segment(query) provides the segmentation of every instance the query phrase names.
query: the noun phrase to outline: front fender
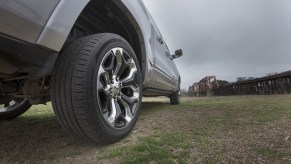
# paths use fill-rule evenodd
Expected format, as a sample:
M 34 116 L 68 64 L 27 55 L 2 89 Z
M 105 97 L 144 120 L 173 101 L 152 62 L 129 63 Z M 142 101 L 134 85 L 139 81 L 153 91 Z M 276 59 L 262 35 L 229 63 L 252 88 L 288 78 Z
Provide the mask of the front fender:
M 72 28 L 80 14 L 83 10 L 90 0 L 61 0 L 56 7 L 39 37 L 36 43 L 36 44 L 47 48 L 55 51 L 59 52 L 63 46 Z
M 54 10 L 57 5 L 58 5 L 60 0 L 0 0 L 0 33 L 26 42 L 34 44 L 37 40 L 42 31 Z

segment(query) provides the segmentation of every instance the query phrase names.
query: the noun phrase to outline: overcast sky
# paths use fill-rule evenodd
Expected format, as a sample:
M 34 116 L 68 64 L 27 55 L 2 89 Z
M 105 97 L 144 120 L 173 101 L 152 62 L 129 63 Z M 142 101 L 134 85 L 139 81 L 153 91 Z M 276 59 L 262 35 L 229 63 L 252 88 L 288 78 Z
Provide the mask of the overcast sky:
M 182 48 L 184 51 L 184 56 L 175 61 L 182 77 L 182 87 L 186 88 L 207 75 L 215 75 L 219 79 L 231 81 L 235 81 L 237 77 L 245 76 L 248 77 L 257 77 L 264 76 L 269 73 L 286 71 L 291 69 L 291 0 L 143 0 L 159 28 L 168 46 L 172 53 L 177 49 Z

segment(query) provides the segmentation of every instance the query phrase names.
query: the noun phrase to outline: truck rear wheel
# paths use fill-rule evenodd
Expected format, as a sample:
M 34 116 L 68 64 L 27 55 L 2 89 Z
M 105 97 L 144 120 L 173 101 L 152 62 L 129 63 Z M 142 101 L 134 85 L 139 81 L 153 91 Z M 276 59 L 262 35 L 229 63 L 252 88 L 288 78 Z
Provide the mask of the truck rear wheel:
M 8 102 L 5 104 L 0 105 L 0 120 L 10 120 L 18 117 L 24 113 L 32 106 L 27 99 L 22 99 L 24 100 L 12 100 L 9 102 Z
M 170 103 L 173 105 L 179 105 L 181 102 L 181 92 L 180 85 L 179 83 L 177 91 L 170 96 Z
M 70 45 L 61 53 L 53 72 L 51 87 L 51 98 L 55 114 L 58 120 L 67 131 L 76 137 L 84 140 L 96 143 L 110 143 L 115 142 L 127 136 L 134 126 L 138 117 L 141 105 L 142 91 L 141 72 L 138 61 L 134 52 L 131 47 L 124 39 L 117 35 L 108 33 L 102 33 L 81 38 Z

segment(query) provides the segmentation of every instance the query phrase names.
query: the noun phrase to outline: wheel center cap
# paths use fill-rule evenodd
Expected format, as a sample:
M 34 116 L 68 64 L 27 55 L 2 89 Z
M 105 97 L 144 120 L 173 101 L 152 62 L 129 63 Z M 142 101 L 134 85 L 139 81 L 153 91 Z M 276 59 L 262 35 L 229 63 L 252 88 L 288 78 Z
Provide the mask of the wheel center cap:
M 111 95 L 115 98 L 119 97 L 120 95 L 121 90 L 120 83 L 116 81 L 114 81 L 112 85 L 111 83 Z

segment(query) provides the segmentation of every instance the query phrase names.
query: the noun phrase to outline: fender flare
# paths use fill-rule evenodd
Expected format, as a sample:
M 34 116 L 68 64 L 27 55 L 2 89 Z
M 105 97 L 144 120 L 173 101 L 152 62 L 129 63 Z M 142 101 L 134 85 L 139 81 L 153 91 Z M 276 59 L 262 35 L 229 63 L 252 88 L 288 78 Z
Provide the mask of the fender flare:
M 81 13 L 86 7 L 89 4 L 90 0 L 61 0 L 55 9 L 39 37 L 36 43 L 38 45 L 54 51 L 56 52 L 60 52 L 68 37 L 72 28 L 79 17 Z M 119 0 L 115 0 L 115 4 L 122 10 L 134 27 L 138 36 L 140 43 L 142 63 L 140 63 L 142 70 L 143 78 L 147 73 L 147 59 L 144 35 L 143 31 L 138 22 L 123 2 Z
M 89 2 L 91 0 L 61 0 L 56 7 L 46 24 L 36 43 L 37 45 L 59 52 L 62 48 L 72 28 L 80 14 Z

